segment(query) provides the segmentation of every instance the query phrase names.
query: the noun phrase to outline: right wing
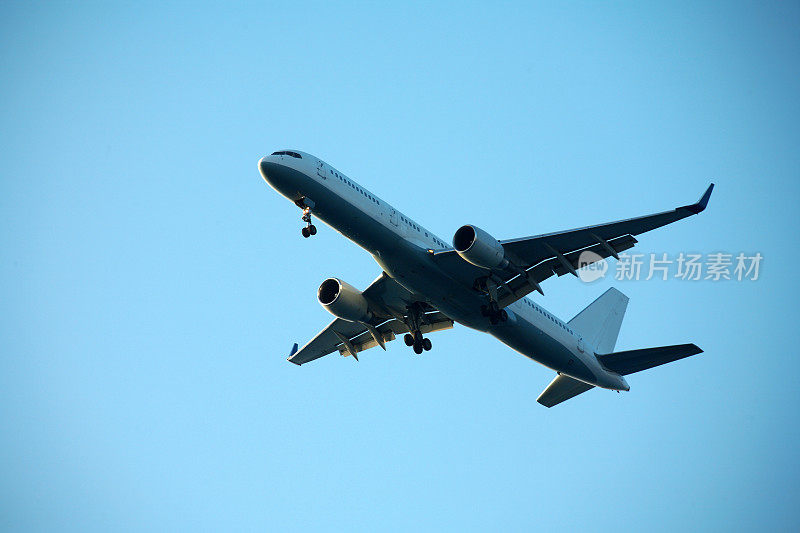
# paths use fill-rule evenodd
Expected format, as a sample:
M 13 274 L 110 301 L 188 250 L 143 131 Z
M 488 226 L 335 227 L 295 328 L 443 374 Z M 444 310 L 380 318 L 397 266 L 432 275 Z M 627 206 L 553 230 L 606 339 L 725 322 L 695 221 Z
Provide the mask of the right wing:
M 352 322 L 338 318 L 329 324 L 309 342 L 299 350 L 293 349 L 288 358 L 290 362 L 300 365 L 337 351 L 344 356 L 353 355 L 356 360 L 361 351 L 380 345 L 385 348 L 385 342 L 394 340 L 396 336 L 410 331 L 404 320 L 407 306 L 420 301 L 420 296 L 413 294 L 383 273 L 362 293 L 372 307 L 381 312 L 382 316 L 374 318 L 370 323 Z M 453 327 L 453 322 L 449 317 L 427 305 L 421 319 L 420 331 L 424 334 Z
M 491 271 L 473 265 L 465 261 L 453 250 L 437 252 L 432 256 L 438 265 L 452 276 L 468 286 L 472 286 L 476 279 L 493 275 L 498 278 L 501 292 L 498 296 L 498 302 L 501 307 L 507 306 L 535 290 L 540 290 L 539 283 L 554 275 L 575 274 L 577 269 L 585 265 L 578 262 L 583 253 L 589 251 L 595 253 L 586 264 L 613 256 L 617 257 L 618 253 L 633 247 L 638 241 L 634 236 L 661 227 L 705 210 L 714 186 L 712 183 L 697 203 L 684 206 L 665 212 L 565 231 L 500 241 L 506 253 L 506 257 L 525 272 L 526 276 L 513 271 Z

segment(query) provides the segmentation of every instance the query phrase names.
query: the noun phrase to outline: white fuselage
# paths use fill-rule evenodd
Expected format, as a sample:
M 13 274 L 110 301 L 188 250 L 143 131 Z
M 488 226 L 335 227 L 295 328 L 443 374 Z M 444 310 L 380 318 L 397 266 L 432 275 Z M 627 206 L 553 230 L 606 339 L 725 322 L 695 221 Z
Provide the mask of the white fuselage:
M 591 346 L 587 346 L 578 332 L 528 298 L 521 299 L 505 308 L 509 320 L 493 325 L 480 311 L 481 305 L 487 303 L 486 295 L 455 280 L 439 268 L 431 258 L 434 252 L 452 248 L 446 242 L 325 162 L 307 153 L 293 150 L 292 155 L 271 155 L 260 159 L 259 168 L 264 179 L 281 194 L 294 202 L 306 199 L 314 215 L 369 252 L 388 275 L 423 302 L 428 303 L 465 326 L 488 333 L 522 354 L 556 371 L 595 386 L 617 390 L 629 390 L 628 385 L 620 375 L 607 370 L 598 361 Z

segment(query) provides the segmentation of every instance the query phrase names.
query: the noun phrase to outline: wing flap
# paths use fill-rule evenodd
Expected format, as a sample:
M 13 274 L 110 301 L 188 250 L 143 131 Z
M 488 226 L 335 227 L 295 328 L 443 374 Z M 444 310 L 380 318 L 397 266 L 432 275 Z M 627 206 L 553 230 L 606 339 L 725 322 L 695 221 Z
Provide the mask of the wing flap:
M 425 315 L 426 322 L 420 326 L 420 331 L 425 334 L 452 328 L 455 323 L 441 312 L 436 312 Z M 383 338 L 386 343 L 396 339 L 397 336 L 410 332 L 408 327 L 404 322 L 394 319 L 386 322 L 376 328 L 378 332 Z M 349 340 L 357 353 L 378 346 L 378 343 L 369 331 L 366 331 Z M 342 343 L 337 348 L 340 354 L 344 356 L 350 355 L 348 348 Z
M 611 252 L 618 253 L 633 248 L 638 241 L 633 235 L 628 234 L 605 241 L 605 243 L 600 243 L 564 254 L 569 263 L 576 269 L 589 265 L 612 256 Z M 556 275 L 561 276 L 570 273 L 562 264 L 556 262 L 553 267 L 553 270 Z M 586 252 L 591 252 L 595 256 L 584 255 Z M 606 242 L 611 249 L 605 247 Z
M 595 263 L 610 257 L 612 250 L 616 253 L 632 248 L 638 242 L 631 234 L 607 241 L 611 250 L 601 243 L 564 254 L 565 259 L 576 269 Z M 519 275 L 506 282 L 505 286 L 507 290 L 498 298 L 501 307 L 507 306 L 537 289 L 524 276 Z M 545 260 L 528 270 L 528 275 L 539 283 L 554 275 L 560 276 L 569 273 L 556 257 Z M 583 255 L 587 251 L 591 252 L 595 255 Z
M 337 348 L 342 342 L 337 335 L 337 333 L 349 339 L 357 336 L 368 330 L 363 324 L 352 322 L 337 318 L 330 323 L 302 348 L 288 358 L 290 362 L 299 365 L 312 361 L 336 351 Z
M 538 398 L 537 402 L 548 408 L 563 402 L 591 389 L 594 388 L 593 386 L 559 373 Z

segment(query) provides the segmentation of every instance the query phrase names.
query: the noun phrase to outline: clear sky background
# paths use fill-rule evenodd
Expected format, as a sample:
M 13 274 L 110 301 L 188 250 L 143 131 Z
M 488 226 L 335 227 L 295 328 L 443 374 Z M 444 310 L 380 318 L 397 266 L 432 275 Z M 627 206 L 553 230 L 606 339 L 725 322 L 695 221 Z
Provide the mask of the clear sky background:
M 248 530 L 367 529 L 798 530 L 800 504 L 797 233 L 800 167 L 800 9 L 796 2 L 719 2 L 343 4 L 51 3 L 7 2 L 0 9 L 0 245 L 0 528 L 6 530 Z M 464 223 L 475 223 L 502 240 L 655 212 L 694 202 L 712 179 L 718 185 L 706 213 L 641 237 L 638 252 L 762 253 L 761 279 L 755 282 L 643 281 L 583 283 L 569 276 L 548 280 L 537 302 L 567 320 L 612 285 L 632 298 L 617 346 L 619 350 L 695 341 L 705 354 L 630 377 L 629 393 L 594 390 L 549 410 L 535 401 L 554 373 L 482 334 L 460 327 L 433 336 L 434 350 L 418 357 L 400 342 L 362 354 L 360 363 L 332 355 L 301 368 L 284 361 L 293 342 L 305 343 L 332 318 L 315 302 L 318 283 L 334 274 L 363 289 L 381 271 L 369 255 L 324 224 L 310 241 L 300 237 L 300 211 L 264 183 L 256 168 L 260 156 L 286 147 L 318 155 L 446 240 Z

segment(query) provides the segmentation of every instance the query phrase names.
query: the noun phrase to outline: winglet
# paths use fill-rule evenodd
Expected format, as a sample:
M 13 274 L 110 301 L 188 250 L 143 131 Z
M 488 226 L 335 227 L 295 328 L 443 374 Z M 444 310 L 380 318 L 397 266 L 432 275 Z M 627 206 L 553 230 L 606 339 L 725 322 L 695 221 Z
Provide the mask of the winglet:
M 287 360 L 296 364 L 300 367 L 300 363 L 296 363 L 292 361 L 292 357 L 298 352 L 298 344 L 294 343 Z
M 706 209 L 712 192 L 714 187 L 712 182 L 708 188 L 697 203 L 685 206 L 683 206 L 694 214 L 698 214 Z

